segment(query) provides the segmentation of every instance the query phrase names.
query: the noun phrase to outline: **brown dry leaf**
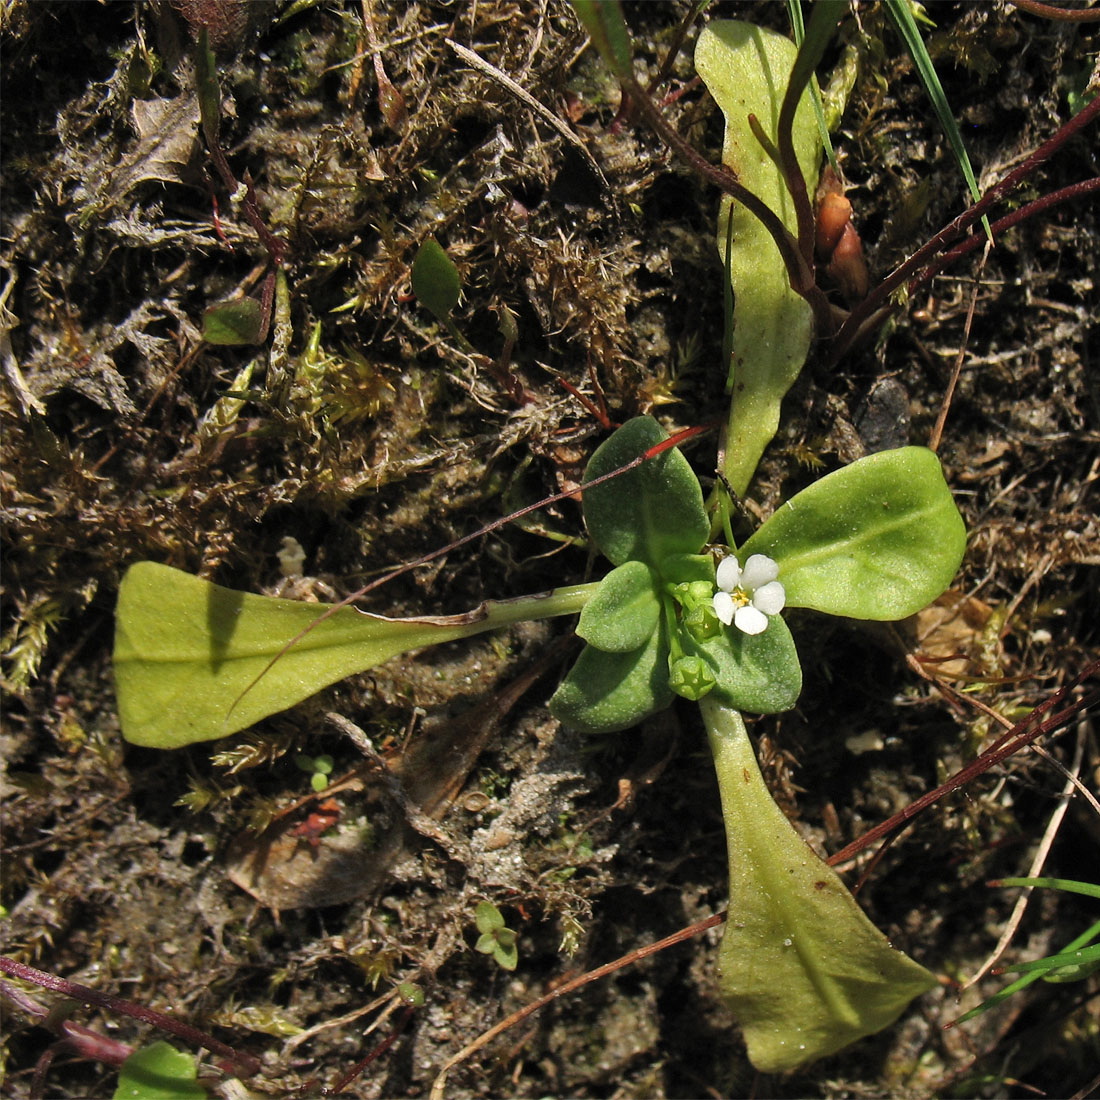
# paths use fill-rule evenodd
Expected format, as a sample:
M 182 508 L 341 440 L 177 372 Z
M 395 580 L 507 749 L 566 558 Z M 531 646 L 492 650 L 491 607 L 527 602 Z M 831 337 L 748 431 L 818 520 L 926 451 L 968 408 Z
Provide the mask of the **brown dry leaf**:
M 935 673 L 949 678 L 970 675 L 982 675 L 982 670 L 974 660 L 982 631 L 994 610 L 982 601 L 955 590 L 948 590 L 932 604 L 914 616 L 919 649 L 921 656 L 935 660 Z
M 173 99 L 134 100 L 132 106 L 134 127 L 139 139 L 136 147 L 120 164 L 115 175 L 115 198 L 120 199 L 141 181 L 154 180 L 173 183 L 181 182 L 196 146 L 199 120 L 199 103 L 193 89 Z
M 242 832 L 232 841 L 226 856 L 227 878 L 262 904 L 274 909 L 315 908 L 348 902 L 370 892 L 402 845 L 401 829 L 389 831 L 380 843 L 370 832 L 351 826 L 339 827 L 314 847 L 303 837 L 292 835 L 295 820 L 287 820 L 278 828 L 257 836 L 249 831 Z

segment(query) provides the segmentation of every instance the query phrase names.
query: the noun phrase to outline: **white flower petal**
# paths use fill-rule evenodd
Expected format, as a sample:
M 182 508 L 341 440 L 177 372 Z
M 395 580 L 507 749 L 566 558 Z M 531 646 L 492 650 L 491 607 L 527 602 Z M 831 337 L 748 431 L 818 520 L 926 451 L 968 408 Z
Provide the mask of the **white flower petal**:
M 732 623 L 734 616 L 735 606 L 732 598 L 728 592 L 720 591 L 713 596 L 713 607 L 718 618 L 723 624 L 728 626 Z
M 744 587 L 751 591 L 761 587 L 770 582 L 775 581 L 779 574 L 779 568 L 775 561 L 766 555 L 754 554 L 748 558 L 741 576 L 741 582 Z
M 756 635 L 761 633 L 767 628 L 768 618 L 764 613 L 750 605 L 737 608 L 734 617 L 734 626 L 747 635 Z
M 785 607 L 785 588 L 779 581 L 772 581 L 755 590 L 751 602 L 754 607 L 768 615 L 778 614 Z
M 731 555 L 725 558 L 718 564 L 716 574 L 716 581 L 719 588 L 728 593 L 732 591 L 738 584 L 741 578 L 741 570 L 736 557 Z

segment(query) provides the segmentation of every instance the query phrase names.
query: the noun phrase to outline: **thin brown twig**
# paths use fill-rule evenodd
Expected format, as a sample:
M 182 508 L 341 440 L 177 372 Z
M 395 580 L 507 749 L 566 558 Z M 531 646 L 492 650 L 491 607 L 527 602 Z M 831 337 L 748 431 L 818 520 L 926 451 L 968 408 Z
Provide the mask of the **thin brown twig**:
M 934 452 L 938 451 L 947 417 L 965 358 L 979 293 L 982 275 L 992 246 L 988 239 L 973 282 L 973 288 L 960 342 L 951 376 L 934 426 L 928 442 L 928 448 Z
M 1070 796 L 1074 789 L 1074 784 L 1080 782 L 1074 773 L 1080 770 L 1085 742 L 1083 731 L 1079 731 L 1073 762 L 1070 770 L 1064 769 L 1066 780 L 1058 802 L 1043 833 L 1027 873 L 1026 877 L 1034 878 L 1040 875 L 1056 836 L 1068 809 Z M 1017 900 L 994 949 L 972 976 L 961 987 L 960 992 L 972 987 L 997 963 L 1012 940 L 1022 920 L 1032 894 L 1032 888 L 1028 888 L 1021 893 Z M 1031 749 L 1054 761 L 1039 744 L 1032 744 Z
M 1041 736 L 1048 734 L 1076 715 L 1100 702 L 1100 687 L 1093 688 L 1072 705 L 1047 716 L 1076 687 L 1100 674 L 1100 660 L 1092 662 L 997 740 L 977 758 L 938 787 L 922 796 L 890 818 L 871 829 L 825 861 L 832 866 L 842 863 L 862 851 L 947 795 L 955 791 Z
M 450 38 L 444 38 L 445 44 L 472 68 L 493 80 L 521 101 L 549 125 L 580 154 L 589 168 L 600 181 L 605 194 L 610 194 L 612 189 L 600 166 L 582 140 L 556 115 L 513 79 L 472 50 Z

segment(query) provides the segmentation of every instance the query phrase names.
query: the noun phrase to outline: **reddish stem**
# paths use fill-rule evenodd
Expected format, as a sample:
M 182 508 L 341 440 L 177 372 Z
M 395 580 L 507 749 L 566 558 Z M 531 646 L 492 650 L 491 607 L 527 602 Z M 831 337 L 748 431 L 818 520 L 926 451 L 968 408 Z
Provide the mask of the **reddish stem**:
M 1042 717 L 1065 698 L 1071 689 L 1100 674 L 1100 659 L 1089 664 L 1077 675 L 998 739 L 974 761 L 962 769 L 940 786 L 922 796 L 901 811 L 864 834 L 828 859 L 827 863 L 834 866 L 847 860 L 897 828 L 946 795 L 955 791 L 1041 736 L 1047 734 L 1100 701 L 1100 687 L 1091 689 L 1078 702 L 1039 722 Z
M 122 999 L 36 969 L 4 956 L 0 956 L 0 972 L 85 1003 L 94 1005 L 115 1013 L 143 1021 L 180 1038 L 194 1046 L 198 1046 L 230 1060 L 249 1076 L 257 1074 L 261 1068 L 260 1062 L 251 1056 L 241 1053 L 194 1027 L 143 1005 Z
M 833 367 L 849 348 L 869 317 L 879 309 L 886 306 L 889 296 L 916 273 L 949 243 L 982 217 L 1001 197 L 1014 188 L 1072 137 L 1093 121 L 1100 109 L 1100 97 L 1097 97 L 1044 142 L 1016 169 L 995 185 L 976 203 L 958 216 L 898 267 L 861 302 L 852 311 L 837 333 L 829 356 L 828 365 Z

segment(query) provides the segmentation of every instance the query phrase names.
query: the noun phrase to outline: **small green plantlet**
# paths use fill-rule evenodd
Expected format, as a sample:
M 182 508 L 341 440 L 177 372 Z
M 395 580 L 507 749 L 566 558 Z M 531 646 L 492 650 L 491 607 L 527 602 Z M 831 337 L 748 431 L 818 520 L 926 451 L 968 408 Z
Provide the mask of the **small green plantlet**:
M 475 922 L 480 935 L 474 949 L 483 954 L 491 955 L 502 968 L 508 971 L 515 970 L 518 960 L 517 933 L 507 928 L 503 917 L 497 907 L 488 901 L 480 901 L 475 912 Z
M 295 758 L 295 763 L 298 768 L 310 775 L 311 786 L 315 792 L 320 793 L 327 789 L 334 764 L 333 758 L 326 753 L 316 757 L 300 755 Z
M 209 1093 L 197 1082 L 196 1063 L 194 1057 L 180 1051 L 163 1041 L 157 1041 L 137 1050 L 125 1060 L 120 1070 L 118 1083 L 111 1100 L 205 1100 Z
M 415 983 L 406 981 L 399 983 L 396 987 L 397 994 L 404 1004 L 414 1007 L 422 1007 L 425 1003 L 425 996 L 422 987 Z

